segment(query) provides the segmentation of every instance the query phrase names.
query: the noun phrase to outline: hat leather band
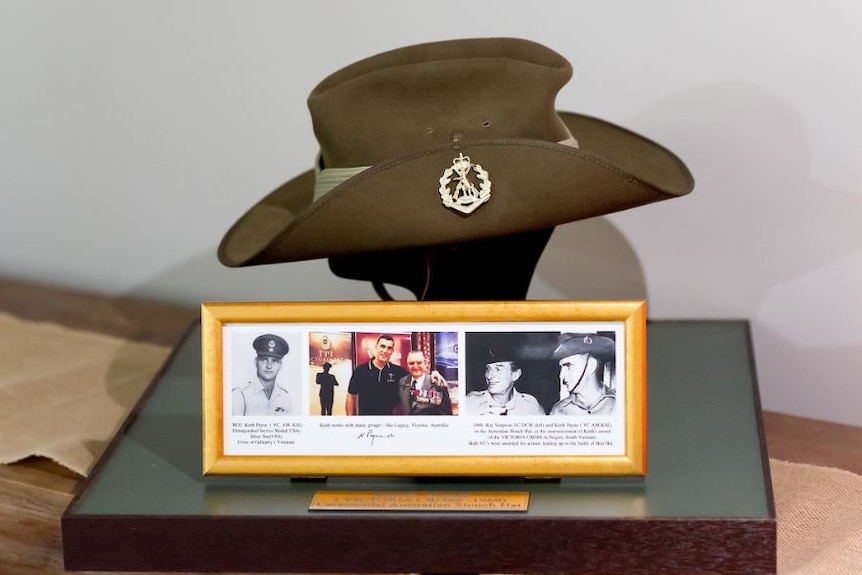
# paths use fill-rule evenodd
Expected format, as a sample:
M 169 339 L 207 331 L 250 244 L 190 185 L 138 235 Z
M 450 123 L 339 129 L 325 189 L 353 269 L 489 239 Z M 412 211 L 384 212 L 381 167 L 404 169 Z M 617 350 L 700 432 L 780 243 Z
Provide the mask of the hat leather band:
M 338 168 L 321 168 L 321 157 L 318 155 L 315 165 L 315 180 L 313 200 L 317 201 L 334 188 L 371 167 L 369 166 Z M 563 145 L 578 148 L 578 141 L 569 133 L 569 137 L 556 143 Z

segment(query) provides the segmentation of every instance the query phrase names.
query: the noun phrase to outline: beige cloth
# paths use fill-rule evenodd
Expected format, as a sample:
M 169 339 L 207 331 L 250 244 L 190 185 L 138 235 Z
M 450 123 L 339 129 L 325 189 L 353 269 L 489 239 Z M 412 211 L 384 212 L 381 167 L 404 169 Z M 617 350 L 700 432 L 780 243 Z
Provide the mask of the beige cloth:
M 8 463 L 34 455 L 47 457 L 85 476 L 128 412 L 169 354 L 169 349 L 43 323 L 28 322 L 0 313 L 0 463 Z M 778 521 L 778 573 L 785 575 L 862 575 L 862 477 L 842 470 L 771 460 L 771 468 Z
M 33 455 L 47 457 L 82 475 L 86 475 L 128 412 L 169 354 L 168 347 L 139 343 L 89 332 L 74 330 L 51 324 L 25 321 L 0 313 L 0 463 L 10 463 Z
M 778 523 L 778 573 L 791 575 L 862 575 L 862 476 L 836 469 L 770 460 Z

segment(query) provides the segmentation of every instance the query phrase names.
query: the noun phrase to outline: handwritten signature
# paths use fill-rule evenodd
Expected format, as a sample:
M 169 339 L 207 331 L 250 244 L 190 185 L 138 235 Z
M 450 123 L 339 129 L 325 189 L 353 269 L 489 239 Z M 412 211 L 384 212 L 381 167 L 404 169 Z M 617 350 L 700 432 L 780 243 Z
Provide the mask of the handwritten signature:
M 370 444 L 373 446 L 376 439 L 385 439 L 394 438 L 395 436 L 394 432 L 390 432 L 385 434 L 380 434 L 376 433 L 372 430 L 368 430 L 362 432 L 357 435 L 357 439 L 361 439 L 366 438 L 370 440 Z

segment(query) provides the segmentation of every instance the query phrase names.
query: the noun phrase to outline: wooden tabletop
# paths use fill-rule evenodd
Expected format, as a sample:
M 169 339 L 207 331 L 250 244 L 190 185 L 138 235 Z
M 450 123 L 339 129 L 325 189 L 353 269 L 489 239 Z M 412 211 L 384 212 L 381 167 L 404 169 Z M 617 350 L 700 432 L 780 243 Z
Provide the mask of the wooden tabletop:
M 50 573 L 63 573 L 60 516 L 83 481 L 81 477 L 50 461 L 39 458 L 31 458 L 18 463 L 0 466 L 0 573 L 7 575 L 27 575 Z M 141 341 L 170 345 L 176 344 L 188 328 L 199 316 L 199 309 L 122 297 L 108 297 L 0 277 L 0 310 L 24 319 L 53 322 L 63 325 Z M 769 456 L 777 459 L 839 468 L 862 474 L 862 428 L 767 412 L 764 420 Z

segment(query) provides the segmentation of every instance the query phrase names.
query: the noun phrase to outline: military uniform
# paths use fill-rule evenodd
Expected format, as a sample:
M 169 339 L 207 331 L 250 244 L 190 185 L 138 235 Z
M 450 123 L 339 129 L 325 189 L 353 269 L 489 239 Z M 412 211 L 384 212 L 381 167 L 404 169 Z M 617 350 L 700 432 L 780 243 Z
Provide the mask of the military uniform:
M 521 377 L 521 369 L 518 363 L 521 358 L 520 347 L 523 342 L 521 337 L 510 337 L 501 340 L 496 338 L 484 345 L 478 345 L 477 357 L 485 366 L 485 384 L 499 391 L 505 386 L 507 394 L 511 390 L 512 396 L 505 405 L 497 405 L 490 391 L 486 389 L 469 392 L 465 399 L 465 414 L 473 415 L 545 415 L 545 410 L 534 396 L 515 390 L 515 382 Z M 502 377 L 498 375 L 489 376 L 488 370 L 495 367 L 507 374 Z M 508 364 L 506 370 L 501 367 Z
M 232 401 L 233 415 L 292 415 L 290 396 L 287 389 L 278 383 L 274 385 L 271 395 L 268 399 L 260 382 L 250 381 L 240 387 L 232 388 Z
M 452 415 L 452 406 L 447 387 L 434 384 L 431 375 L 425 374 L 421 381 L 415 380 L 409 375 L 402 378 L 399 383 L 399 391 L 403 415 Z
M 465 408 L 466 414 L 473 415 L 545 415 L 544 407 L 531 395 L 514 390 L 512 397 L 505 406 L 497 406 L 493 404 L 491 394 L 486 390 L 469 392 L 466 397 Z
M 549 415 L 588 415 L 592 414 L 601 415 L 608 415 L 613 413 L 615 408 L 615 395 L 614 391 L 606 386 L 603 386 L 602 393 L 597 400 L 589 404 L 582 401 L 579 393 L 572 394 L 562 399 L 553 406 Z
M 602 365 L 612 363 L 615 359 L 616 348 L 614 340 L 603 335 L 587 333 L 564 333 L 559 336 L 559 344 L 552 354 L 553 358 L 561 361 L 561 379 L 564 368 L 564 360 L 578 356 L 585 356 L 584 363 L 584 369 L 577 380 L 573 379 L 566 384 L 570 390 L 577 389 L 584 379 L 590 357 L 595 358 Z M 601 382 L 601 374 L 591 373 L 585 381 L 590 382 L 580 387 L 582 391 L 588 387 L 600 386 L 600 390 L 590 404 L 583 400 L 583 394 L 577 391 L 560 400 L 551 408 L 550 415 L 602 415 L 613 414 L 615 407 L 615 390 Z
M 260 380 L 254 380 L 232 389 L 232 412 L 234 416 L 293 415 L 288 389 L 276 381 L 272 382 L 272 389 L 269 398 Z M 289 351 L 289 345 L 284 339 L 277 335 L 268 333 L 259 336 L 253 341 L 252 345 L 257 354 L 258 377 L 270 382 L 276 378 L 280 370 L 282 360 Z M 261 364 L 270 374 L 261 374 Z M 278 365 L 278 369 L 274 369 L 274 365 Z

